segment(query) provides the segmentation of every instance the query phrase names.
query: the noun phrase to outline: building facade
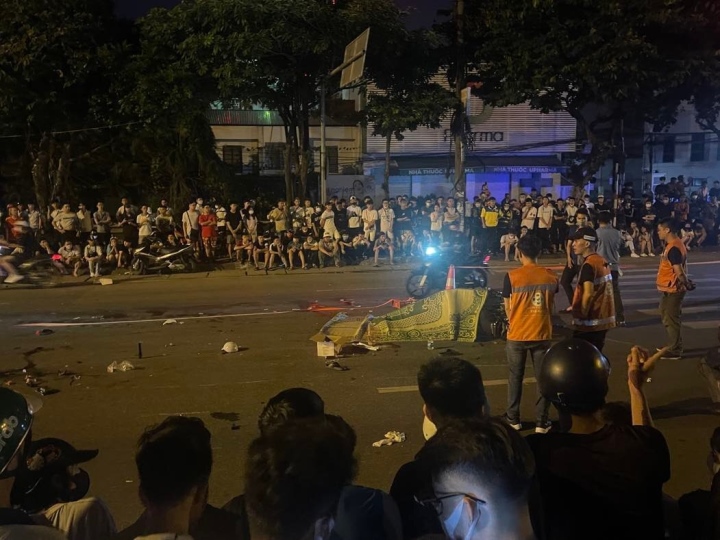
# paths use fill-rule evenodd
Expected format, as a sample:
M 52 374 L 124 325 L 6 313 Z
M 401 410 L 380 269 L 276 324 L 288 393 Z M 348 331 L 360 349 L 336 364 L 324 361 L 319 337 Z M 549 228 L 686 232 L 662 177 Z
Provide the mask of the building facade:
M 496 108 L 487 106 L 478 98 L 471 96 L 466 101 L 467 112 L 472 132 L 471 143 L 466 152 L 467 195 L 469 199 L 480 193 L 482 184 L 487 183 L 492 193 L 502 198 L 506 192 L 516 197 L 522 190 L 528 192 L 533 188 L 560 196 L 572 188 L 561 184 L 561 176 L 565 169 L 561 157 L 563 153 L 575 152 L 577 123 L 570 115 L 563 113 L 544 114 L 525 104 Z M 392 167 L 390 179 L 390 196 L 405 194 L 416 196 L 434 194 L 438 196 L 447 196 L 453 193 L 454 165 L 454 146 L 450 131 L 450 115 L 443 119 L 441 128 L 435 129 L 422 128 L 404 133 L 404 141 L 392 140 L 391 153 Z M 365 175 L 374 177 L 377 184 L 381 182 L 384 175 L 385 138 L 372 136 L 373 126 L 367 126 L 367 148 L 364 167 Z M 447 87 L 446 78 L 438 75 L 433 81 Z
M 646 125 L 644 168 L 646 175 L 645 181 L 655 185 L 662 176 L 668 179 L 683 175 L 687 181 L 691 178 L 693 187 L 698 187 L 706 180 L 712 186 L 712 181 L 720 179 L 720 145 L 717 134 L 702 129 L 695 120 L 695 109 L 690 105 L 685 105 L 679 114 L 675 124 L 658 133 L 654 132 L 651 124 Z

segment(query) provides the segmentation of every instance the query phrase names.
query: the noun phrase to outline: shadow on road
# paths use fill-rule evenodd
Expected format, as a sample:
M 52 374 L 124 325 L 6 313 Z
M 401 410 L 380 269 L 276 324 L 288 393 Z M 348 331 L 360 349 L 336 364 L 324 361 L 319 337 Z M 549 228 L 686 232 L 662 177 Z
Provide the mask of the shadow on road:
M 713 415 L 712 402 L 710 398 L 692 398 L 674 402 L 664 405 L 651 408 L 652 417 L 657 420 L 699 415 Z

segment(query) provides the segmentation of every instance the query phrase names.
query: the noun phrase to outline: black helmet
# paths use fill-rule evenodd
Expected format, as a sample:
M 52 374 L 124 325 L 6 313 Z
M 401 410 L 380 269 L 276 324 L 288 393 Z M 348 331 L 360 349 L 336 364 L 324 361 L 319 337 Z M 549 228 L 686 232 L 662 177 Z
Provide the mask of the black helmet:
M 33 397 L 32 403 L 22 395 L 8 388 L 0 387 L 0 478 L 6 478 L 14 475 L 14 471 L 5 471 L 22 445 L 29 433 L 33 422 L 33 415 L 41 406 L 40 400 Z
M 608 390 L 608 380 L 611 368 L 608 360 L 593 344 L 581 339 L 567 339 L 552 346 L 545 354 L 540 371 L 537 375 L 539 389 L 542 396 L 558 406 L 581 412 L 592 412 L 603 404 Z

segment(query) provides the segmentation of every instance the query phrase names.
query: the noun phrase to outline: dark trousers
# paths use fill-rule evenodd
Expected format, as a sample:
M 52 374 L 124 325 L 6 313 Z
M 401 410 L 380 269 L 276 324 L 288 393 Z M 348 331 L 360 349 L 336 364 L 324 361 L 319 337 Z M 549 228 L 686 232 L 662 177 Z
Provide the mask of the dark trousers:
M 523 381 L 527 356 L 529 355 L 533 364 L 533 368 L 535 375 L 541 371 L 543 358 L 550 345 L 550 341 L 517 341 L 507 340 L 506 345 L 506 352 L 509 372 L 508 383 L 508 405 L 506 415 L 508 420 L 512 423 L 520 423 L 520 406 L 523 388 Z M 550 402 L 541 396 L 538 387 L 535 411 L 535 418 L 537 426 L 544 426 L 547 422 Z
M 612 270 L 611 273 L 613 289 L 613 293 L 615 308 L 616 322 L 625 322 L 624 308 L 621 297 L 620 293 L 619 280 L 619 272 L 615 270 Z
M 602 352 L 605 342 L 607 330 L 588 332 L 579 331 L 575 330 L 573 333 L 573 338 L 582 339 L 592 344 L 601 352 Z
M 481 234 L 480 236 L 481 240 L 480 249 L 481 253 L 489 252 L 494 253 L 498 252 L 499 246 L 499 239 L 497 233 L 497 227 L 488 227 L 481 230 Z
M 560 283 L 568 298 L 568 302 L 572 305 L 574 292 L 572 285 L 573 280 L 575 279 L 579 272 L 579 268 L 576 264 L 571 267 L 566 265 L 563 271 L 561 276 Z
M 550 234 L 551 230 L 546 228 L 540 228 L 536 228 L 536 232 L 542 243 L 542 249 L 549 251 L 551 246 L 551 238 Z
M 668 337 L 668 344 L 673 352 L 683 352 L 683 344 L 681 330 L 681 322 L 682 302 L 685 296 L 685 291 L 673 293 L 662 293 L 659 306 L 660 316 Z

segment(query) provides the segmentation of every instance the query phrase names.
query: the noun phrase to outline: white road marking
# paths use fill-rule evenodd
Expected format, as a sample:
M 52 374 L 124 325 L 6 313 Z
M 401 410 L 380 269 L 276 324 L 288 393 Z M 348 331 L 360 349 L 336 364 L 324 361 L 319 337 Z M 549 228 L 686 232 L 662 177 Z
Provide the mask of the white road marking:
M 379 394 L 414 392 L 418 391 L 417 385 L 413 385 L 409 386 L 382 387 L 376 389 Z M 500 379 L 496 380 L 486 380 L 482 382 L 485 387 L 492 386 L 500 386 L 505 385 L 508 383 L 507 379 Z M 523 384 L 531 384 L 537 382 L 535 378 L 531 377 L 523 380 Z
M 42 323 L 26 323 L 15 325 L 19 327 L 42 327 L 51 328 L 70 327 L 93 326 L 146 323 L 163 323 L 167 318 L 160 319 L 115 320 L 110 321 L 90 322 L 79 322 L 57 323 L 48 322 Z M 230 318 L 273 315 L 288 314 L 295 311 L 273 311 L 236 314 L 224 314 L 180 317 L 172 317 L 178 321 L 219 318 Z
M 399 287 L 370 287 L 368 288 L 349 288 L 339 289 L 341 288 L 333 289 L 327 289 L 317 290 L 314 292 L 327 292 L 350 291 L 373 290 L 397 290 Z

